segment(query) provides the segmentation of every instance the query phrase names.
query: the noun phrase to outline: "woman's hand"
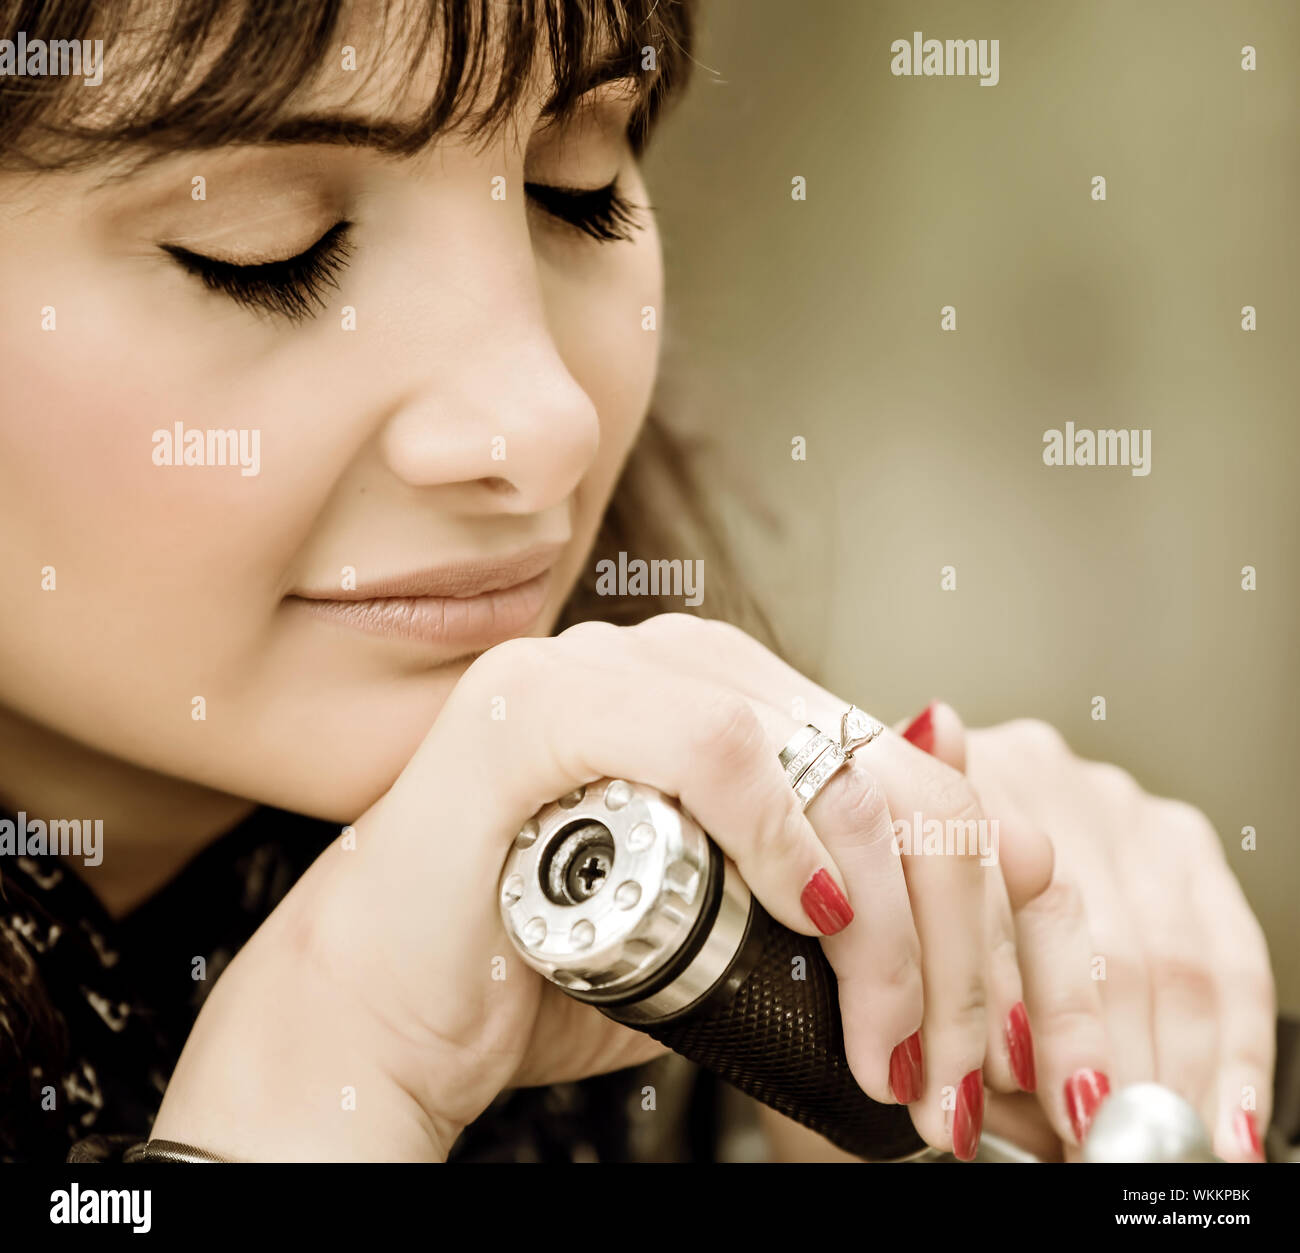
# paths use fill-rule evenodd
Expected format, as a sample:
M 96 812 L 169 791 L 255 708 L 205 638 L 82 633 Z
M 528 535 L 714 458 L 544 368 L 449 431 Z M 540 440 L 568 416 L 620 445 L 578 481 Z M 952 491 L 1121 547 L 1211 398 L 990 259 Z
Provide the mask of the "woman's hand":
M 876 1100 L 906 1099 L 916 1128 L 929 1145 L 972 1157 L 977 1146 L 984 1084 L 995 1092 L 1016 1093 L 1036 1088 L 1033 1040 L 1025 1010 L 1014 914 L 1043 893 L 1052 877 L 1052 844 L 1037 826 L 1005 818 L 986 825 L 978 795 L 957 768 L 934 772 L 935 757 L 889 732 L 858 752 L 855 767 L 877 783 L 885 813 L 867 822 L 831 792 L 840 776 L 809 806 L 808 814 L 845 871 L 859 870 L 863 878 L 858 918 L 850 928 L 822 943 L 837 976 L 848 1060 L 858 1083 Z M 635 627 L 653 654 L 693 674 L 742 692 L 761 705 L 835 732 L 849 701 L 821 688 L 740 631 L 725 624 L 666 614 Z M 1078 1011 L 1072 1036 L 1075 1087 L 1085 1084 L 1104 1053 L 1100 1003 L 1085 963 L 1060 962 L 1060 955 L 1085 942 L 1068 918 L 1049 919 L 1042 935 L 1056 1003 Z M 764 1114 L 770 1125 L 784 1127 L 800 1154 L 839 1156 L 825 1142 L 775 1114 Z M 1086 1133 L 1086 1120 L 1073 1129 L 1063 1093 L 1053 1104 L 1053 1127 L 1070 1144 Z M 917 940 L 900 949 L 898 936 L 907 934 L 890 910 L 911 910 Z M 903 900 L 883 895 L 873 881 L 901 891 Z M 888 1074 L 878 1060 L 890 1050 L 890 1041 L 904 1041 L 893 1047 Z M 982 852 L 981 834 L 995 836 L 990 857 Z M 892 819 L 907 838 L 896 844 Z
M 804 936 L 843 930 L 825 945 L 839 978 L 849 1062 L 863 1089 L 879 1100 L 912 1099 L 914 1120 L 927 1142 L 973 1156 L 982 1119 L 986 1023 L 985 871 L 977 856 L 898 858 L 886 798 L 939 820 L 982 818 L 973 790 L 957 772 L 887 732 L 837 775 L 803 814 L 776 756 L 799 725 L 784 687 L 808 682 L 743 634 L 715 623 L 670 614 L 633 628 L 585 623 L 551 639 L 518 639 L 489 650 L 468 669 L 395 785 L 318 859 L 231 964 L 207 1000 L 166 1094 L 153 1134 L 248 1159 L 437 1158 L 503 1088 L 578 1078 L 648 1060 L 662 1046 L 565 996 L 521 962 L 506 939 L 497 905 L 498 877 L 513 834 L 539 806 L 601 775 L 632 777 L 680 798 L 730 857 L 769 914 Z M 1011 891 L 1033 896 L 1050 874 L 1050 853 L 1029 834 Z
M 952 710 L 935 705 L 922 720 L 919 743 L 966 772 L 990 815 L 1010 822 L 1012 832 L 1031 826 L 1049 834 L 1057 855 L 1051 888 L 1017 914 L 1017 931 L 1029 1016 L 1034 1025 L 1042 1103 L 993 1099 L 988 1124 L 1046 1155 L 1058 1148 L 1042 1119 L 1043 1108 L 1059 1135 L 1054 1106 L 1080 1061 L 1079 1041 L 1095 1038 L 1091 1011 L 1064 1003 L 1058 990 L 1059 969 L 1087 969 L 1096 990 L 1105 1034 L 1087 1060 L 1116 1087 L 1149 1079 L 1177 1091 L 1200 1111 L 1218 1156 L 1235 1161 L 1262 1161 L 1261 1136 L 1271 1116 L 1276 1014 L 1275 992 L 1264 935 L 1225 859 L 1221 842 L 1205 815 L 1186 803 L 1149 796 L 1125 770 L 1076 758 L 1057 731 L 1042 722 L 1025 720 L 965 733 Z

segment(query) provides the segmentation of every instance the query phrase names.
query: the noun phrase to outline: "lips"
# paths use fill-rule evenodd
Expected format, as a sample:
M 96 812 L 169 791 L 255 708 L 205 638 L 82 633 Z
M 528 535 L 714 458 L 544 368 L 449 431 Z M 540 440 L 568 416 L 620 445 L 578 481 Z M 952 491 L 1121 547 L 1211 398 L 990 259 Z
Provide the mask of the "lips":
M 287 598 L 313 615 L 362 632 L 465 652 L 479 651 L 525 632 L 536 620 L 546 601 L 551 582 L 551 569 L 565 545 L 547 544 L 499 558 L 477 558 L 424 570 L 387 576 L 348 590 L 302 590 Z

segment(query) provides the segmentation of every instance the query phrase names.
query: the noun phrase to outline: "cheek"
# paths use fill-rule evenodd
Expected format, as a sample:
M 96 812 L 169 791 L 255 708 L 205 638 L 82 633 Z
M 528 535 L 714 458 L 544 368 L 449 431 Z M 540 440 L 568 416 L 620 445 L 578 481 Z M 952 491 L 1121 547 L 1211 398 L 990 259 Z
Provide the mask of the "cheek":
M 251 542 L 265 520 L 268 501 L 265 476 L 244 474 L 240 465 L 174 464 L 184 455 L 185 435 L 197 431 L 205 460 L 208 429 L 237 430 L 240 451 L 259 469 L 264 435 L 254 413 L 232 418 L 216 390 L 203 388 L 204 373 L 183 355 L 154 356 L 127 329 L 112 339 L 101 330 L 92 337 L 52 333 L 31 353 L 13 393 L 13 410 L 4 417 L 5 463 L 0 472 L 6 521 L 24 536 L 19 551 L 6 554 L 11 576 L 21 579 L 24 560 L 56 565 L 70 603 L 90 594 L 101 604 L 130 606 L 135 631 L 152 615 L 182 621 L 192 614 L 212 611 L 216 583 L 225 583 L 220 603 L 229 604 L 250 553 L 265 552 L 265 543 Z M 115 324 L 107 310 L 94 320 L 102 329 Z
M 254 395 L 256 370 L 232 369 L 230 343 L 220 329 L 195 337 L 192 321 L 130 302 L 127 283 L 88 280 L 94 269 L 53 260 L 47 266 L 2 265 L 7 311 L 0 322 L 0 376 L 8 380 L 0 422 L 0 575 L 13 611 L 0 616 L 0 701 L 85 740 L 91 728 L 117 728 L 111 751 L 131 756 L 132 728 L 187 725 L 191 698 L 242 681 L 274 604 L 288 536 L 284 518 L 304 514 L 298 484 L 312 479 L 310 467 L 298 464 L 296 474 L 267 474 L 274 410 L 241 405 L 239 394 Z M 245 451 L 261 451 L 260 475 L 244 475 L 239 465 L 157 465 L 155 431 L 173 436 L 178 421 L 184 430 L 246 429 Z M 54 330 L 40 329 L 43 306 L 54 306 Z
M 607 246 L 608 260 L 597 253 L 598 263 L 586 277 L 581 271 L 564 270 L 547 292 L 547 308 L 557 346 L 572 375 L 592 399 L 600 418 L 601 446 L 587 479 L 588 488 L 598 484 L 606 495 L 646 415 L 657 373 L 663 321 L 663 274 L 658 236 L 652 220 L 634 243 Z

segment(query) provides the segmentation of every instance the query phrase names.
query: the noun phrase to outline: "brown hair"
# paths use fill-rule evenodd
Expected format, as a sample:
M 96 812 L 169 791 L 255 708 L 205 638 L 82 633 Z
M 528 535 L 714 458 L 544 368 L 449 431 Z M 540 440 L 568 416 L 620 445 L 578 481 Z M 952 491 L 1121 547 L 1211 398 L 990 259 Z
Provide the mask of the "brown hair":
M 352 6 L 339 0 L 126 0 L 0 0 L 0 39 L 103 40 L 104 83 L 88 94 L 75 76 L 0 77 L 0 163 L 11 168 L 64 169 L 101 160 L 126 146 L 163 155 L 180 149 L 274 141 L 273 132 L 295 97 L 341 53 L 340 30 Z M 507 122 L 526 88 L 541 42 L 554 74 L 554 113 L 562 118 L 573 113 L 593 71 L 611 61 L 626 68 L 638 85 L 638 108 L 628 135 L 638 157 L 644 149 L 663 105 L 689 75 L 695 0 L 517 0 L 505 5 L 470 0 L 374 0 L 375 41 L 386 39 L 397 21 L 409 47 L 408 72 L 425 63 L 436 40 L 439 50 L 439 83 L 418 121 L 383 131 L 393 153 L 414 153 L 454 126 L 467 138 L 489 140 Z M 500 69 L 494 93 L 484 108 L 473 111 L 490 70 Z M 646 68 L 645 49 L 654 49 L 652 68 Z

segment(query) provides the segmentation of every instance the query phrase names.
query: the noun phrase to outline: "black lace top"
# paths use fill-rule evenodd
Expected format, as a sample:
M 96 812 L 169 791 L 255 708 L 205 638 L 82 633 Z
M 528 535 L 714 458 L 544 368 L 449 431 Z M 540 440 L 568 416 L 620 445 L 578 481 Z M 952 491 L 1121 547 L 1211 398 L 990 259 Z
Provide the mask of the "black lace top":
M 114 922 L 72 866 L 54 855 L 0 856 L 0 1161 L 64 1161 L 74 1143 L 84 1142 L 77 1157 L 104 1158 L 147 1135 L 171 1073 L 205 996 L 229 961 L 339 830 L 333 825 L 264 807 L 199 853 L 171 882 L 124 918 Z M 644 1078 L 641 1067 L 564 1085 L 505 1093 L 456 1141 L 450 1160 L 519 1161 L 626 1160 L 633 1156 L 628 1127 Z

